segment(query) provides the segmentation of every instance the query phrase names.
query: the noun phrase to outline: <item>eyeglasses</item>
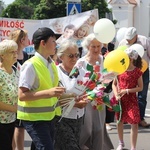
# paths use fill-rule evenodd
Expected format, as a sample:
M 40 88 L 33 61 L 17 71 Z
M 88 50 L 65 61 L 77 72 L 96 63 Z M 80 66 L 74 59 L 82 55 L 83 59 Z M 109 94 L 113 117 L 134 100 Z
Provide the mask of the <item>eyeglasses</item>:
M 62 53 L 64 54 L 68 56 L 68 57 L 72 59 L 72 58 L 76 57 L 74 58 L 79 58 L 80 56 L 80 54 L 78 53 L 72 54 Z

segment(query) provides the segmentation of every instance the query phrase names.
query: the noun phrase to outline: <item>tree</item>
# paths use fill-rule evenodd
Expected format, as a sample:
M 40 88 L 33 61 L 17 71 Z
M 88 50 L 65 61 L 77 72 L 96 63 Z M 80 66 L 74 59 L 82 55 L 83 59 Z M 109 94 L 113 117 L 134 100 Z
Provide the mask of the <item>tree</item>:
M 8 5 L 6 9 L 4 9 L 1 16 L 3 17 L 16 18 L 27 19 L 31 19 L 34 12 L 34 10 L 35 6 L 39 4 L 40 2 L 40 0 L 15 0 L 12 4 Z
M 108 7 L 106 6 L 108 6 L 106 2 L 106 0 L 82 0 L 82 10 L 83 12 L 86 11 L 94 9 L 98 9 L 99 13 L 99 18 L 104 18 L 106 13 L 109 13 L 110 11 Z
M 62 17 L 66 16 L 66 14 L 67 0 L 15 0 L 15 2 L 11 4 L 3 11 L 2 16 L 5 17 L 17 18 L 28 19 L 46 19 Z M 105 0 L 82 0 L 82 12 L 91 10 L 97 8 L 99 11 L 99 17 L 101 18 L 105 17 L 105 13 L 109 13 L 110 11 Z
M 33 19 L 45 19 L 62 17 L 66 16 L 66 2 L 62 0 L 41 0 L 41 3 L 36 7 L 34 12 Z
M 5 6 L 3 1 L 1 0 L 0 1 L 0 14 L 1 14 Z
M 4 10 L 3 11 L 1 16 L 3 17 L 14 18 L 26 19 L 30 19 L 30 17 L 33 13 L 33 9 L 30 7 L 26 5 L 22 5 L 15 3 L 14 3 L 10 5 Z
M 66 9 L 67 3 L 66 1 L 58 0 L 41 0 L 41 2 L 35 9 L 35 11 L 33 17 L 35 19 L 44 19 L 42 15 L 40 14 L 44 13 L 45 20 L 47 18 L 51 18 L 62 17 L 66 16 Z M 82 11 L 85 12 L 83 11 L 88 11 L 94 9 L 98 9 L 99 11 L 99 16 L 100 18 L 104 18 L 105 17 L 105 13 L 109 13 L 110 11 L 105 0 L 82 0 Z M 59 11 L 56 11 L 57 10 Z

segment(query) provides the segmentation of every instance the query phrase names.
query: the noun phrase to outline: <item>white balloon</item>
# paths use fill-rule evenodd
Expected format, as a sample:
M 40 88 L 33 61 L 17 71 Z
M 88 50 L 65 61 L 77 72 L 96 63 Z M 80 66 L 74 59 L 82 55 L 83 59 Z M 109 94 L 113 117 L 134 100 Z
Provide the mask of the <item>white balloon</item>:
M 127 30 L 127 28 L 125 27 L 120 28 L 117 32 L 116 36 L 116 40 L 120 43 L 122 39 L 123 41 L 125 34 Z
M 144 47 L 142 45 L 138 44 L 134 44 L 131 46 L 129 47 L 137 51 L 140 57 L 142 58 L 144 54 Z
M 116 31 L 115 28 L 115 27 L 112 21 L 106 18 L 101 18 L 103 19 L 100 19 L 95 23 L 94 28 L 93 30 L 95 35 L 97 39 L 98 40 L 102 43 L 108 43 L 112 41 L 115 36 Z

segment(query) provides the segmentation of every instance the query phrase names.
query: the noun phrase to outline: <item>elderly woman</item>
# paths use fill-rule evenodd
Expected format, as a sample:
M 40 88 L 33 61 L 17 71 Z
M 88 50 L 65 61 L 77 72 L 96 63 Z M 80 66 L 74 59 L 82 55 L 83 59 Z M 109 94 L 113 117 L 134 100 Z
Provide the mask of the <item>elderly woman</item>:
M 106 131 L 105 122 L 105 106 L 103 106 L 103 110 L 100 111 L 98 110 L 93 109 L 93 108 L 90 102 L 88 104 L 85 109 L 86 109 L 85 113 L 84 122 L 81 129 L 80 144 L 80 145 L 83 150 L 86 146 L 87 147 L 91 150 L 109 150 L 113 148 L 113 146 L 108 135 Z M 96 38 L 94 34 L 91 34 L 87 36 L 82 43 L 83 49 L 85 50 L 86 48 L 87 52 L 86 55 L 79 59 L 77 63 L 83 62 L 82 63 L 82 68 L 85 72 L 89 71 L 87 69 L 88 64 L 93 66 L 97 63 L 95 62 L 99 62 L 100 72 L 103 70 L 103 58 L 100 54 L 101 49 L 102 47 L 102 43 L 99 42 Z
M 75 103 L 74 106 L 68 115 L 64 117 L 60 118 L 58 118 L 58 122 L 56 124 L 56 130 L 55 145 L 56 149 L 63 150 L 80 150 L 79 144 L 79 140 L 80 130 L 82 122 L 82 118 L 84 114 L 84 107 L 86 106 L 87 102 L 83 100 L 79 100 L 81 101 Z M 67 40 L 67 41 L 61 44 L 58 50 L 57 56 L 58 55 L 62 62 L 58 67 L 59 77 L 61 84 L 60 86 L 64 86 L 66 89 L 66 96 L 68 92 L 68 95 L 72 93 L 73 92 L 72 89 L 74 85 L 75 80 L 69 77 L 69 75 L 73 67 L 77 61 L 80 55 L 76 43 L 70 40 Z M 66 110 L 64 106 L 63 110 L 63 114 L 64 114 Z M 72 98 L 70 100 L 74 98 L 72 96 Z
M 16 116 L 17 109 L 18 89 L 18 80 L 15 72 L 12 67 L 13 65 L 17 60 L 17 49 L 18 47 L 16 43 L 12 40 L 2 40 L 4 41 L 0 42 L 0 149 L 7 150 L 12 150 L 12 142 L 14 131 Z

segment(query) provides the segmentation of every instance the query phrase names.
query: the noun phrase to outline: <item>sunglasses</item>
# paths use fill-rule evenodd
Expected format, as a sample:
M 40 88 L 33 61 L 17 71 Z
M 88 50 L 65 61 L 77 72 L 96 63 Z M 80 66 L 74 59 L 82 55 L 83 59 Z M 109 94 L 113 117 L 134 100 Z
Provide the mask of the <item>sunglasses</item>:
M 80 54 L 79 53 L 73 54 L 62 53 L 64 54 L 68 56 L 68 57 L 72 59 L 73 58 L 79 58 L 80 56 Z

